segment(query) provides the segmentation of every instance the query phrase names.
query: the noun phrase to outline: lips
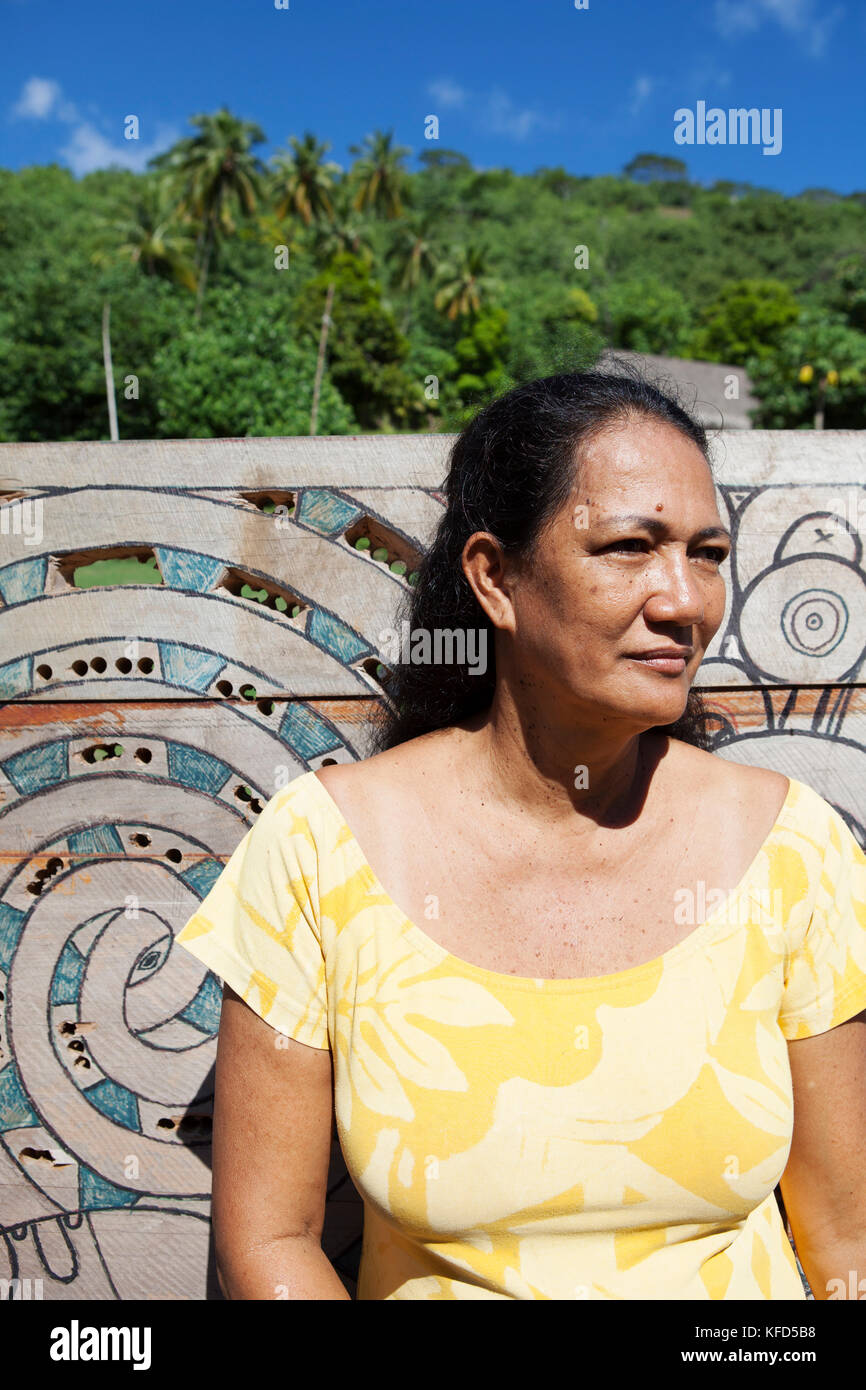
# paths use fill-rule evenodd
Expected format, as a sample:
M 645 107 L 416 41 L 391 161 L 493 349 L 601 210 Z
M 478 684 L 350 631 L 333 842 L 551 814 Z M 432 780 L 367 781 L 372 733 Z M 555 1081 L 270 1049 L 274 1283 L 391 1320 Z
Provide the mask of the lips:
M 630 659 L 638 661 L 647 666 L 666 674 L 681 674 L 686 668 L 687 661 L 693 653 L 694 648 L 686 647 L 665 647 L 631 655 Z

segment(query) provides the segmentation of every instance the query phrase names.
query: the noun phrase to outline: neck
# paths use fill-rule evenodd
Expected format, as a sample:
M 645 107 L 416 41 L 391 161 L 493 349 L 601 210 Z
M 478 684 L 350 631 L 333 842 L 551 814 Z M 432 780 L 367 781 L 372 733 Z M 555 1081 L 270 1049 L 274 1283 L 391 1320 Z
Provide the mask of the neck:
M 582 723 L 562 712 L 540 711 L 530 697 L 517 702 L 506 681 L 499 681 L 490 708 L 459 725 L 464 732 L 457 756 L 458 769 L 465 775 L 467 753 L 478 770 L 480 798 L 551 825 L 561 820 L 573 826 L 575 810 L 590 823 L 612 827 L 633 821 L 645 797 L 654 771 L 666 748 L 665 738 L 613 720 Z

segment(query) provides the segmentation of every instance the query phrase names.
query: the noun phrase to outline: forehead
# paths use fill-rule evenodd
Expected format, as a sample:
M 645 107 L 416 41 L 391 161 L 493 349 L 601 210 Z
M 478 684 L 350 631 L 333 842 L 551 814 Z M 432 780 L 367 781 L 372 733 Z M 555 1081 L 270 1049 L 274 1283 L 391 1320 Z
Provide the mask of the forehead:
M 716 508 L 714 484 L 708 464 L 698 445 L 676 427 L 660 420 L 639 417 L 617 423 L 604 429 L 587 441 L 578 452 L 578 486 L 581 501 L 607 509 L 626 500 L 647 505 L 682 506 L 690 503 Z

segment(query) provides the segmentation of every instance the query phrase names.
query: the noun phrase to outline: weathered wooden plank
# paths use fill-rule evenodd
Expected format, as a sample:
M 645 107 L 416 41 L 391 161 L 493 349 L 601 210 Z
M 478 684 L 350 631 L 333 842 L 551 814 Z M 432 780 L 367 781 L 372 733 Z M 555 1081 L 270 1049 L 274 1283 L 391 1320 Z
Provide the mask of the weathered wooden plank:
M 151 444 L 128 446 L 128 483 L 89 482 L 85 454 L 75 454 L 76 486 L 0 506 L 0 699 L 139 699 L 160 690 L 167 698 L 203 697 L 250 689 L 258 696 L 369 696 L 381 691 L 374 674 L 379 660 L 387 663 L 386 636 L 410 592 L 409 578 L 443 514 L 440 496 L 409 481 L 424 473 L 393 450 L 396 439 L 415 459 L 430 462 L 433 436 L 397 437 L 369 469 L 367 441 L 195 441 L 211 461 L 211 479 L 235 468 L 236 484 L 212 490 L 136 482 L 137 471 L 172 465 L 174 452 Z M 866 468 L 856 431 L 829 437 L 733 431 L 724 436 L 718 503 L 735 536 L 725 619 L 697 676 L 698 686 L 811 685 L 854 682 L 862 677 L 866 631 L 863 535 L 866 531 Z M 163 582 L 76 587 L 92 562 L 134 552 L 151 560 Z M 318 457 L 343 458 L 340 488 L 303 482 L 307 442 Z M 734 484 L 744 438 L 761 483 Z M 66 446 L 33 446 L 24 450 L 50 448 L 61 480 L 73 465 Z M 118 445 L 91 445 L 108 468 Z M 268 488 L 281 500 L 269 515 L 259 506 Z M 353 546 L 360 531 L 373 540 L 365 552 Z M 250 449 L 267 443 L 264 456 Z M 41 455 L 23 454 L 36 466 Z
M 407 486 L 440 489 L 447 467 L 447 456 L 456 436 L 445 434 L 395 435 L 194 440 L 86 441 L 0 444 L 0 481 L 0 488 L 18 480 L 25 488 L 53 488 L 62 478 L 68 486 L 126 486 L 175 487 L 185 490 L 213 488 L 216 478 L 222 488 L 315 486 L 334 488 Z M 718 481 L 734 487 L 811 482 L 818 478 L 851 485 L 862 484 L 866 470 L 866 443 L 860 430 L 803 431 L 730 430 L 716 432 L 711 442 Z

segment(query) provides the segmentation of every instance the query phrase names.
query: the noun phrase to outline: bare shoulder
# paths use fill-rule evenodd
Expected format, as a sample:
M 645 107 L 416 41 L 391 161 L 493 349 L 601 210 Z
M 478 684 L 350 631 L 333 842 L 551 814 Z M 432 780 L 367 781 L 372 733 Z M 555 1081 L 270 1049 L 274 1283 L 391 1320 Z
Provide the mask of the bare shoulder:
M 788 794 L 790 782 L 788 777 L 774 770 L 736 762 L 677 740 L 669 740 L 668 755 L 671 760 L 671 770 L 678 778 L 683 777 L 720 799 L 722 803 L 747 813 L 750 819 L 773 821 L 780 812 Z
M 426 780 L 433 780 L 442 764 L 442 755 L 445 744 L 445 738 L 426 735 L 355 762 L 330 764 L 316 770 L 315 775 L 348 818 L 393 814 L 396 805 L 400 805 L 402 796 L 420 792 Z

